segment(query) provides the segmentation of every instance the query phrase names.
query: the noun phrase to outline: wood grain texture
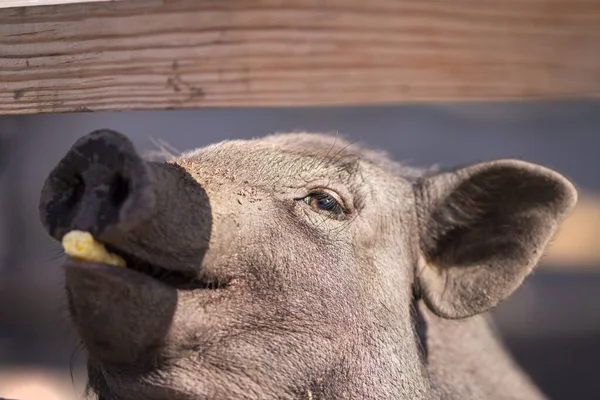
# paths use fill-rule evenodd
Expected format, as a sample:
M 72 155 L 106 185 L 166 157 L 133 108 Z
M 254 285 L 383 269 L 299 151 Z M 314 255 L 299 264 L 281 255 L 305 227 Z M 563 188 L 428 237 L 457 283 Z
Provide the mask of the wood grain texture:
M 28 7 L 30 6 L 53 5 L 63 4 L 86 3 L 97 2 L 116 1 L 120 0 L 0 0 L 0 8 Z
M 0 112 L 8 114 L 83 111 L 248 106 L 341 105 L 433 101 L 600 97 L 600 0 L 369 0 L 140 0 L 132 1 L 0 9 Z

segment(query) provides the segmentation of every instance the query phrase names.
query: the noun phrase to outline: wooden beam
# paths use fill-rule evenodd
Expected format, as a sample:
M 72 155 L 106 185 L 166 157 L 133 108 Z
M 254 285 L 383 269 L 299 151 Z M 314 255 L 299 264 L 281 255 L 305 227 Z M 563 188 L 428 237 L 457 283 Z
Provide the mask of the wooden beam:
M 85 3 L 97 2 L 116 1 L 123 1 L 121 0 L 0 0 L 0 8 L 4 8 L 27 7 L 31 6 L 52 5 L 64 4 Z
M 600 97 L 600 0 L 505 0 L 487 1 L 465 0 L 286 0 L 141 0 L 0 9 L 0 111 L 4 114 L 207 107 L 377 104 L 402 102 Z

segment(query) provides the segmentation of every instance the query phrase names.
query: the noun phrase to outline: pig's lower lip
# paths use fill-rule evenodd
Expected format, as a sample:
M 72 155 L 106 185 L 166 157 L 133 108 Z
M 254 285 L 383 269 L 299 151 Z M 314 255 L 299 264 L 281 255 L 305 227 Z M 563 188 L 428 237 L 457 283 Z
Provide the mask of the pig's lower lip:
M 85 345 L 91 358 L 96 358 L 105 363 L 117 365 L 145 365 L 152 362 L 155 353 L 153 349 L 166 335 L 172 323 L 177 305 L 179 291 L 150 277 L 132 270 L 107 264 L 68 259 L 64 265 L 66 282 L 66 291 L 71 317 L 82 341 Z

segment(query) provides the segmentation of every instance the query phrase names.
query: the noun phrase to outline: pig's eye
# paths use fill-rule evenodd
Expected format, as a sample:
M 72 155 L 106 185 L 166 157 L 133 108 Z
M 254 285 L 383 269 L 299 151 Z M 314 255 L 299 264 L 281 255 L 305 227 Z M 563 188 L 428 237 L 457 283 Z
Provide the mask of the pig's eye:
M 319 191 L 315 191 L 311 193 L 302 199 L 304 202 L 316 211 L 321 212 L 325 212 L 331 214 L 337 218 L 344 218 L 346 211 L 342 205 L 341 206 L 341 201 L 336 198 L 336 196 L 330 193 L 321 190 Z

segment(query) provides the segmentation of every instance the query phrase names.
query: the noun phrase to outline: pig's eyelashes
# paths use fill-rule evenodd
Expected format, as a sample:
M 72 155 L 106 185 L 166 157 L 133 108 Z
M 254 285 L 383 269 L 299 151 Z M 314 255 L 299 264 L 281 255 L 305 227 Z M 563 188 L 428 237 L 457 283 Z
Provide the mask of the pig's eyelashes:
M 326 213 L 337 219 L 342 219 L 346 216 L 347 212 L 346 208 L 342 205 L 342 201 L 334 194 L 328 191 L 322 190 L 318 190 L 310 193 L 301 200 L 315 211 L 322 213 Z

